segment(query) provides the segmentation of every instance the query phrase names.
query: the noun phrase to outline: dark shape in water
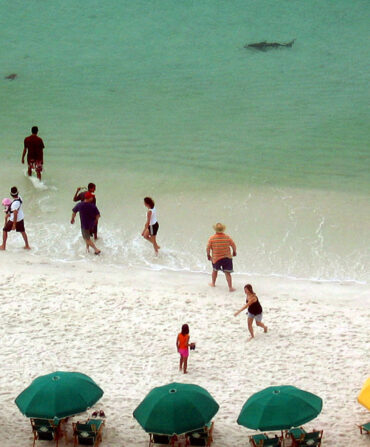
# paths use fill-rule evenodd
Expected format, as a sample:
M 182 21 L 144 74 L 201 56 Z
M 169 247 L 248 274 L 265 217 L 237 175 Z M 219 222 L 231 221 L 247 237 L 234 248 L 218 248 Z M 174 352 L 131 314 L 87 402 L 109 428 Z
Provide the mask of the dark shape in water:
M 4 77 L 6 78 L 4 79 L 12 80 L 16 79 L 17 75 L 16 73 L 13 73 L 9 75 Z
M 296 39 L 293 39 L 293 40 L 287 43 L 269 42 L 265 41 L 256 43 L 248 44 L 245 45 L 244 48 L 252 48 L 261 51 L 265 51 L 270 48 L 287 47 L 292 47 L 292 46 Z

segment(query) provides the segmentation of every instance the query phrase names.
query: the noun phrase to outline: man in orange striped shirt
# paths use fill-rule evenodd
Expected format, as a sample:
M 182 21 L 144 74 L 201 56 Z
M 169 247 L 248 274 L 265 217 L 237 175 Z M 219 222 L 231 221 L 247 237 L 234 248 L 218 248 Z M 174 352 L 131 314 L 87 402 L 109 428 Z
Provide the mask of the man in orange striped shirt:
M 213 227 L 216 233 L 212 236 L 210 238 L 207 245 L 207 254 L 208 260 L 212 261 L 213 270 L 212 273 L 212 282 L 208 285 L 215 287 L 218 271 L 224 271 L 230 293 L 236 290 L 232 286 L 232 281 L 231 274 L 233 271 L 233 264 L 232 257 L 236 255 L 236 246 L 233 240 L 226 234 L 224 232 L 226 228 L 224 224 L 218 223 Z M 230 248 L 232 249 L 232 254 L 230 249 Z

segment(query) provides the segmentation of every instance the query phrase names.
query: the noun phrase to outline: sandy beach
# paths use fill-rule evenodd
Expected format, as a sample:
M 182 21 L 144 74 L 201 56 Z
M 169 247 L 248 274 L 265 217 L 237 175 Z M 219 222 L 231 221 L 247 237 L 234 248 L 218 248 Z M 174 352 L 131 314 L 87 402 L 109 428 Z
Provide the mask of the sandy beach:
M 0 51 L 1 144 L 0 201 L 16 186 L 20 194 L 31 252 L 24 251 L 22 236 L 10 233 L 5 253 L 0 251 L 0 363 L 0 447 L 32 447 L 31 422 L 21 414 L 13 400 L 37 377 L 59 370 L 85 372 L 105 391 L 101 400 L 87 412 L 68 420 L 69 444 L 62 439 L 58 447 L 73 446 L 72 421 L 83 421 L 98 409 L 107 415 L 102 447 L 148 447 L 149 437 L 131 414 L 151 389 L 175 381 L 203 385 L 221 406 L 214 420 L 214 447 L 247 447 L 250 431 L 235 422 L 245 401 L 253 394 L 271 385 L 293 385 L 323 398 L 323 412 L 305 428 L 324 430 L 323 447 L 370 447 L 370 436 L 361 436 L 357 424 L 370 422 L 370 414 L 356 399 L 370 371 L 370 256 L 369 69 L 369 1 L 238 0 L 219 2 L 212 0 L 181 2 L 151 0 L 15 2 L 1 0 L 0 24 L 4 51 Z M 217 222 L 222 223 L 237 246 L 233 277 L 234 293 L 229 293 L 221 273 L 216 288 L 210 288 L 211 266 L 204 250 Z M 102 255 L 86 254 L 78 217 L 74 225 L 70 224 L 75 192 L 87 189 L 89 183 L 96 184 L 96 203 L 100 214 L 97 246 Z M 249 342 L 246 314 L 234 315 L 245 303 L 244 284 L 251 283 L 262 304 L 268 332 L 255 328 L 256 338 Z M 142 234 L 148 211 L 142 200 L 149 196 L 153 199 L 159 224 L 158 243 L 161 247 L 158 258 Z M 191 351 L 187 375 L 180 374 L 176 338 L 184 322 L 190 326 L 190 340 L 196 342 L 196 351 Z M 45 147 L 41 156 L 40 147 L 22 163 L 24 140 L 36 125 Z M 29 164 L 42 169 L 41 180 L 28 175 Z
M 206 388 L 221 405 L 215 418 L 214 447 L 246 446 L 249 431 L 237 425 L 236 420 L 243 403 L 251 394 L 270 385 L 291 384 L 323 397 L 323 411 L 307 428 L 324 429 L 324 446 L 368 446 L 368 439 L 360 435 L 355 423 L 368 422 L 370 414 L 357 403 L 356 397 L 369 372 L 370 336 L 369 287 L 365 285 L 295 281 L 258 277 L 234 276 L 235 293 L 228 293 L 224 279 L 220 276 L 216 289 L 208 287 L 208 275 L 128 269 L 107 265 L 107 259 L 91 258 L 91 262 L 55 262 L 22 252 L 20 248 L 0 254 L 2 276 L 0 287 L 2 321 L 0 359 L 2 366 L 0 401 L 1 435 L 3 447 L 23 446 L 31 446 L 32 434 L 29 422 L 17 409 L 13 400 L 35 377 L 57 370 L 79 371 L 89 375 L 103 388 L 105 394 L 95 408 L 105 410 L 107 418 L 102 447 L 145 447 L 149 437 L 132 417 L 132 412 L 151 388 L 174 381 L 198 384 Z M 233 313 L 244 304 L 242 287 L 246 281 L 252 283 L 264 308 L 264 322 L 270 327 L 267 335 L 256 329 L 256 338 L 248 343 L 245 315 L 233 318 Z M 179 373 L 175 339 L 183 323 L 189 323 L 191 340 L 197 342 L 197 349 L 190 355 L 188 375 Z M 74 417 L 81 421 L 89 414 Z

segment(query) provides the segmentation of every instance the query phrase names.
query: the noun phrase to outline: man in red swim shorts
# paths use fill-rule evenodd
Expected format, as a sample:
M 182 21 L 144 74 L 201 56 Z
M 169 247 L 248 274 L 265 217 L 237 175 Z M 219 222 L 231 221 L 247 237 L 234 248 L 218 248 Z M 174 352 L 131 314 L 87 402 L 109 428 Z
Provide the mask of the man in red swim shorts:
M 41 174 L 43 166 L 43 154 L 44 144 L 42 139 L 37 135 L 38 131 L 38 127 L 34 126 L 31 130 L 32 134 L 24 139 L 24 148 L 22 156 L 22 165 L 24 163 L 25 156 L 27 152 L 28 174 L 31 177 L 33 168 L 36 172 L 37 177 L 41 182 Z

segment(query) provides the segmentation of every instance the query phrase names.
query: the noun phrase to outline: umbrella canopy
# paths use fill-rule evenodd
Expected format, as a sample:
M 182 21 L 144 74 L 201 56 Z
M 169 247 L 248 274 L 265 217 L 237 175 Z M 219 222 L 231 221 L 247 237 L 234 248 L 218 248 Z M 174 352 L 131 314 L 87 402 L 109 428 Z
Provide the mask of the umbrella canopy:
M 365 382 L 365 383 L 358 397 L 358 402 L 362 405 L 369 410 L 370 410 L 370 376 Z
M 84 374 L 76 372 L 68 372 L 56 371 L 56 372 L 36 378 L 14 401 L 22 413 L 28 417 L 50 419 L 59 419 L 83 412 L 97 402 L 103 396 L 103 391 L 91 378 Z
M 322 399 L 314 394 L 301 390 L 293 386 L 273 386 L 256 393 L 247 400 L 242 409 L 237 421 L 239 424 L 249 428 L 263 431 L 288 429 L 305 423 L 315 418 L 321 412 L 322 406 Z
M 194 430 L 204 427 L 218 411 L 219 406 L 207 390 L 197 385 L 189 384 L 173 383 L 152 389 L 135 410 L 133 415 L 146 432 L 153 433 L 171 435 L 175 434 L 179 435 Z

